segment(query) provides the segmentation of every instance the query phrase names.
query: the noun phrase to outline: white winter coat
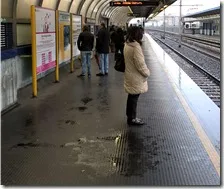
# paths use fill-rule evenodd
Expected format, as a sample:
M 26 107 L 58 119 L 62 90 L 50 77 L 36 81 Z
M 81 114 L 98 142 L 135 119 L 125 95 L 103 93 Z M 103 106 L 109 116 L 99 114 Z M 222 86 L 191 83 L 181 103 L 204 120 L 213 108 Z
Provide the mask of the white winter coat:
M 148 91 L 148 87 L 147 78 L 149 77 L 150 73 L 150 72 L 145 62 L 143 52 L 141 47 L 139 43 L 135 41 L 136 42 L 126 42 L 124 48 L 125 69 L 124 78 L 124 87 L 126 92 L 130 94 L 139 94 L 144 93 Z

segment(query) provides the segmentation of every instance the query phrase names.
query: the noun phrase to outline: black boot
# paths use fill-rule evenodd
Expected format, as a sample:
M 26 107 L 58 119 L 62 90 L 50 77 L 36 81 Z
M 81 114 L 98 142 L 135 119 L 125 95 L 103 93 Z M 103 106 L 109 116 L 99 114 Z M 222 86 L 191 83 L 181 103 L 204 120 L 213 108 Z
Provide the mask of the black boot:
M 101 73 L 97 73 L 99 74 L 96 74 L 96 76 L 103 76 L 105 75 Z

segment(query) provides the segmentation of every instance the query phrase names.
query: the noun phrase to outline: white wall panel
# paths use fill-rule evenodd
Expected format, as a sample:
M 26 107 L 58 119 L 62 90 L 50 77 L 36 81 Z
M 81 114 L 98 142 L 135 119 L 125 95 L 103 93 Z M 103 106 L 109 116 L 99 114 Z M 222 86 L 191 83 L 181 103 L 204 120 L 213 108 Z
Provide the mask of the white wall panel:
M 42 8 L 43 7 L 48 8 L 56 10 L 56 7 L 58 0 L 43 0 Z
M 95 8 L 96 4 L 100 2 L 100 0 L 94 0 L 93 1 L 89 8 L 87 13 L 87 17 L 91 17 L 92 13 L 94 10 L 93 9 Z M 102 1 L 104 0 L 101 0 Z
M 79 5 L 82 0 L 74 0 L 71 7 L 71 11 L 69 12 L 76 14 L 77 14 L 77 12 Z
M 60 2 L 58 10 L 59 10 L 63 11 L 68 12 L 69 10 L 68 11 L 71 1 L 72 0 L 61 0 L 61 2 Z
M 80 14 L 84 16 L 85 18 L 86 14 L 86 13 L 90 5 L 90 3 L 94 0 L 85 0 L 85 1 L 81 9 Z
M 103 10 L 105 4 L 108 3 L 108 5 L 111 0 L 103 0 L 105 1 L 101 1 L 100 4 L 99 2 L 93 11 L 91 17 L 97 19 L 99 19 L 99 15 L 100 15 L 102 10 Z
M 13 10 L 12 12 L 13 4 L 14 0 L 2 0 L 1 3 L 1 17 L 4 18 L 12 18 L 12 14 Z
M 31 32 L 27 32 L 27 31 L 31 31 L 31 25 L 29 24 L 17 24 L 17 46 L 31 44 Z
M 31 5 L 37 5 L 35 6 L 39 5 L 39 0 L 18 0 L 17 9 L 17 18 L 24 19 L 30 19 L 30 13 Z
M 93 11 L 92 18 L 95 18 L 97 20 L 95 21 L 99 23 L 99 19 L 102 11 L 104 7 L 103 5 L 105 5 L 107 2 L 109 5 L 110 0 L 106 0 L 106 2 L 105 0 L 103 4 L 100 4 L 97 6 L 97 12 L 96 13 L 94 12 Z

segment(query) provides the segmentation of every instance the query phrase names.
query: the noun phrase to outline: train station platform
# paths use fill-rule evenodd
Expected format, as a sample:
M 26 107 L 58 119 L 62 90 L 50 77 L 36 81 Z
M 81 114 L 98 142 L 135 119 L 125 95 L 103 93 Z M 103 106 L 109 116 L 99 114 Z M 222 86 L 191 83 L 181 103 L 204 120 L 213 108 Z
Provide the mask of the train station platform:
M 131 127 L 126 124 L 125 108 L 127 96 L 123 87 L 123 74 L 114 70 L 113 55 L 110 55 L 110 68 L 108 76 L 100 77 L 94 76 L 98 72 L 98 68 L 94 61 L 92 65 L 92 77 L 77 78 L 81 71 L 77 69 L 74 74 L 69 74 L 69 68 L 65 67 L 61 68 L 60 83 L 53 84 L 53 74 L 41 80 L 38 84 L 38 97 L 34 99 L 30 98 L 31 87 L 27 87 L 20 92 L 19 101 L 21 105 L 10 112 L 2 116 L 2 168 L 1 175 L 2 185 L 11 186 L 126 186 L 134 185 L 149 186 L 215 186 L 220 185 L 220 154 L 213 141 L 220 143 L 219 134 L 209 135 L 218 129 L 219 123 L 219 109 L 193 84 L 180 68 L 174 66 L 174 62 L 157 46 L 150 36 L 146 35 L 143 42 L 143 48 L 146 62 L 151 72 L 149 79 L 149 91 L 139 97 L 137 115 L 147 123 L 140 127 Z M 201 102 L 204 106 L 203 111 L 198 111 L 193 105 Z M 201 95 L 201 98 L 186 99 L 193 88 L 194 96 Z M 212 124 L 211 132 L 206 132 L 206 125 Z M 203 115 L 210 119 L 203 118 Z

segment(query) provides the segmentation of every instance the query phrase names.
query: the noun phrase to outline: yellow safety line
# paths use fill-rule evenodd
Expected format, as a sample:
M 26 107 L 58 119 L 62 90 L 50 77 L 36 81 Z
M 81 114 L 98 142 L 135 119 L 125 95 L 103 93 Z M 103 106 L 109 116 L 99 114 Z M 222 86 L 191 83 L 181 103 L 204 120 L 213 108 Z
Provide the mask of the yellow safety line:
M 33 93 L 33 97 L 36 97 L 37 95 L 37 76 L 36 65 L 37 67 L 36 58 L 36 28 L 35 7 L 33 4 L 31 7 L 31 24 L 32 40 L 32 85 Z
M 201 125 L 194 113 L 192 111 L 185 99 L 178 88 L 177 87 L 173 81 L 172 83 L 172 78 L 167 69 L 164 68 L 164 65 L 163 68 L 167 74 L 170 81 L 178 97 L 186 112 L 188 116 L 200 139 L 212 162 L 220 178 L 220 157 L 211 142 L 204 130 L 203 130 Z

